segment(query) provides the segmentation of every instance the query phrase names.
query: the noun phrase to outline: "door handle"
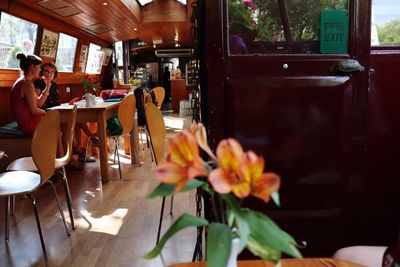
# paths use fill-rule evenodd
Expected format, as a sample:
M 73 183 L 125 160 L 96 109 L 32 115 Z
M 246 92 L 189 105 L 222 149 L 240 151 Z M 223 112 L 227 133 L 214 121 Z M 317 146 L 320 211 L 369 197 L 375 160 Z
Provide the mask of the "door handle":
M 334 64 L 331 68 L 332 71 L 338 74 L 347 74 L 347 75 L 352 73 L 365 71 L 365 68 L 355 59 L 344 59 Z

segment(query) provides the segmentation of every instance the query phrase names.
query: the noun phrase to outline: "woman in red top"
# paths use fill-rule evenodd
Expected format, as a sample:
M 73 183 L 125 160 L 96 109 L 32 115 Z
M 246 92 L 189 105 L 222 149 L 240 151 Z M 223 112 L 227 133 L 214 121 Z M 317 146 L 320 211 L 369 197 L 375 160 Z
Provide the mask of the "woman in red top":
M 20 129 L 25 132 L 31 134 L 35 131 L 37 125 L 46 112 L 40 108 L 44 103 L 49 93 L 50 85 L 52 84 L 46 82 L 46 87 L 39 96 L 37 95 L 32 81 L 39 78 L 40 66 L 42 59 L 34 55 L 27 55 L 21 52 L 16 54 L 16 58 L 20 60 L 20 67 L 24 74 L 19 78 L 18 78 L 11 89 L 10 98 L 11 107 L 14 118 L 17 122 Z

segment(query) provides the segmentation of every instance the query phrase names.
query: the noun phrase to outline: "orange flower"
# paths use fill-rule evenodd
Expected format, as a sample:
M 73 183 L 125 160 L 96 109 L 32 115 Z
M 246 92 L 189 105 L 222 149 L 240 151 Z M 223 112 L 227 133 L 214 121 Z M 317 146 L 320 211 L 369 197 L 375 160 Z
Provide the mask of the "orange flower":
M 240 162 L 243 154 L 243 150 L 240 144 L 236 140 L 232 139 L 227 139 L 220 142 L 217 148 L 217 157 L 219 161 L 220 167 L 214 170 L 210 173 L 209 180 L 211 184 L 216 192 L 224 194 L 228 193 L 232 191 L 236 196 L 240 198 L 244 198 L 248 196 L 250 192 L 250 185 L 249 181 L 244 180 L 244 177 L 240 175 Z
M 216 160 L 216 158 L 214 154 L 212 152 L 209 146 L 208 147 L 207 136 L 206 131 L 204 125 L 201 123 L 192 123 L 191 127 L 190 128 L 191 133 L 192 133 L 196 140 L 198 145 L 213 159 Z
M 199 150 L 195 139 L 188 131 L 184 131 L 167 140 L 167 146 L 169 153 L 166 158 L 166 162 L 162 164 L 157 168 L 156 177 L 162 182 L 168 184 L 175 184 L 176 186 L 175 191 L 181 191 L 188 181 L 198 176 L 203 176 L 207 174 L 202 160 L 199 155 Z
M 250 182 L 251 192 L 250 194 L 267 202 L 269 201 L 271 194 L 278 191 L 280 186 L 280 177 L 276 174 L 271 172 L 263 173 L 264 165 L 264 160 L 262 157 L 258 157 L 253 151 L 248 151 L 242 158 L 241 165 L 242 167 L 240 171 L 245 180 Z
M 233 192 L 238 198 L 244 198 L 251 194 L 256 197 L 268 202 L 272 193 L 278 191 L 280 184 L 280 177 L 273 173 L 263 173 L 264 165 L 264 161 L 262 157 L 258 157 L 255 153 L 251 151 L 244 153 L 239 143 L 233 139 L 227 139 L 220 142 L 217 149 L 217 155 L 220 165 L 220 167 L 212 171 L 210 174 L 209 180 L 216 192 L 223 194 Z

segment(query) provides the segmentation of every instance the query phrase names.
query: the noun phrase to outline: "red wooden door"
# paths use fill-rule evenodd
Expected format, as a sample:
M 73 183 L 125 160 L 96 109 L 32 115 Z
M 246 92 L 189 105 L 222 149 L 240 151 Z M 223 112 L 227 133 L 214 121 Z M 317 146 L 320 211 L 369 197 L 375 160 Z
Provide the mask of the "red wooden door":
M 231 22 L 238 19 L 229 12 L 242 12 L 249 7 L 233 6 L 229 0 L 207 0 L 206 5 L 206 45 L 207 77 L 206 100 L 203 104 L 203 115 L 208 125 L 209 134 L 214 145 L 223 138 L 233 137 L 239 140 L 246 150 L 252 150 L 264 156 L 267 169 L 279 173 L 282 178 L 281 196 L 282 207 L 278 208 L 249 199 L 248 204 L 265 211 L 299 241 L 305 240 L 308 245 L 302 252 L 306 255 L 329 256 L 337 247 L 353 242 L 357 236 L 352 233 L 356 227 L 351 221 L 355 195 L 361 190 L 365 159 L 365 125 L 369 77 L 370 27 L 369 19 L 370 1 L 354 0 L 345 5 L 349 20 L 349 34 L 348 47 L 345 53 L 321 53 L 321 43 L 316 30 L 321 28 L 321 1 L 302 1 L 317 6 L 312 14 L 319 17 L 307 23 L 317 35 L 312 35 L 300 26 L 308 9 L 313 10 L 312 6 L 295 7 L 288 1 L 252 1 L 258 4 L 258 14 L 272 14 L 279 18 L 280 26 L 267 26 L 271 34 L 267 33 L 262 37 L 271 39 L 261 41 L 259 36 L 249 41 L 247 34 L 238 35 L 242 40 L 232 40 L 237 28 L 244 33 L 250 29 L 254 36 L 254 26 L 235 25 Z M 340 75 L 331 69 L 334 64 L 345 59 L 356 59 L 364 66 L 365 71 L 344 75 Z M 254 12 L 250 11 L 251 20 L 258 19 L 257 25 L 263 19 Z M 241 16 L 239 21 L 247 20 Z M 243 2 L 233 1 L 237 5 Z

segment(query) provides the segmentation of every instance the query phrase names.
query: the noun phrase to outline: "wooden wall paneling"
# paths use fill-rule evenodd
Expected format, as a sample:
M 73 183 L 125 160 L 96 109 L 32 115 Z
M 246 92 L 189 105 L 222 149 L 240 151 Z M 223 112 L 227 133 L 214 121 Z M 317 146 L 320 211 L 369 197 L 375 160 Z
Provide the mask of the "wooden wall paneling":
M 65 24 L 65 19 L 61 17 L 58 19 L 54 18 L 51 16 L 42 12 L 41 11 L 46 9 L 38 11 L 34 8 L 34 5 L 30 6 L 27 6 L 18 2 L 12 2 L 10 10 L 6 11 L 6 5 L 2 4 L 0 7 L 6 12 L 10 14 L 32 22 L 40 25 L 47 29 L 58 32 L 63 32 L 71 35 L 80 39 L 91 40 L 102 46 L 106 46 L 110 43 L 100 38 L 94 34 L 87 33 L 76 27 Z M 32 9 L 36 10 L 32 13 Z
M 10 89 L 6 88 L 4 88 L 0 86 L 0 126 L 11 121 L 12 121 L 11 111 L 9 103 L 9 97 Z

